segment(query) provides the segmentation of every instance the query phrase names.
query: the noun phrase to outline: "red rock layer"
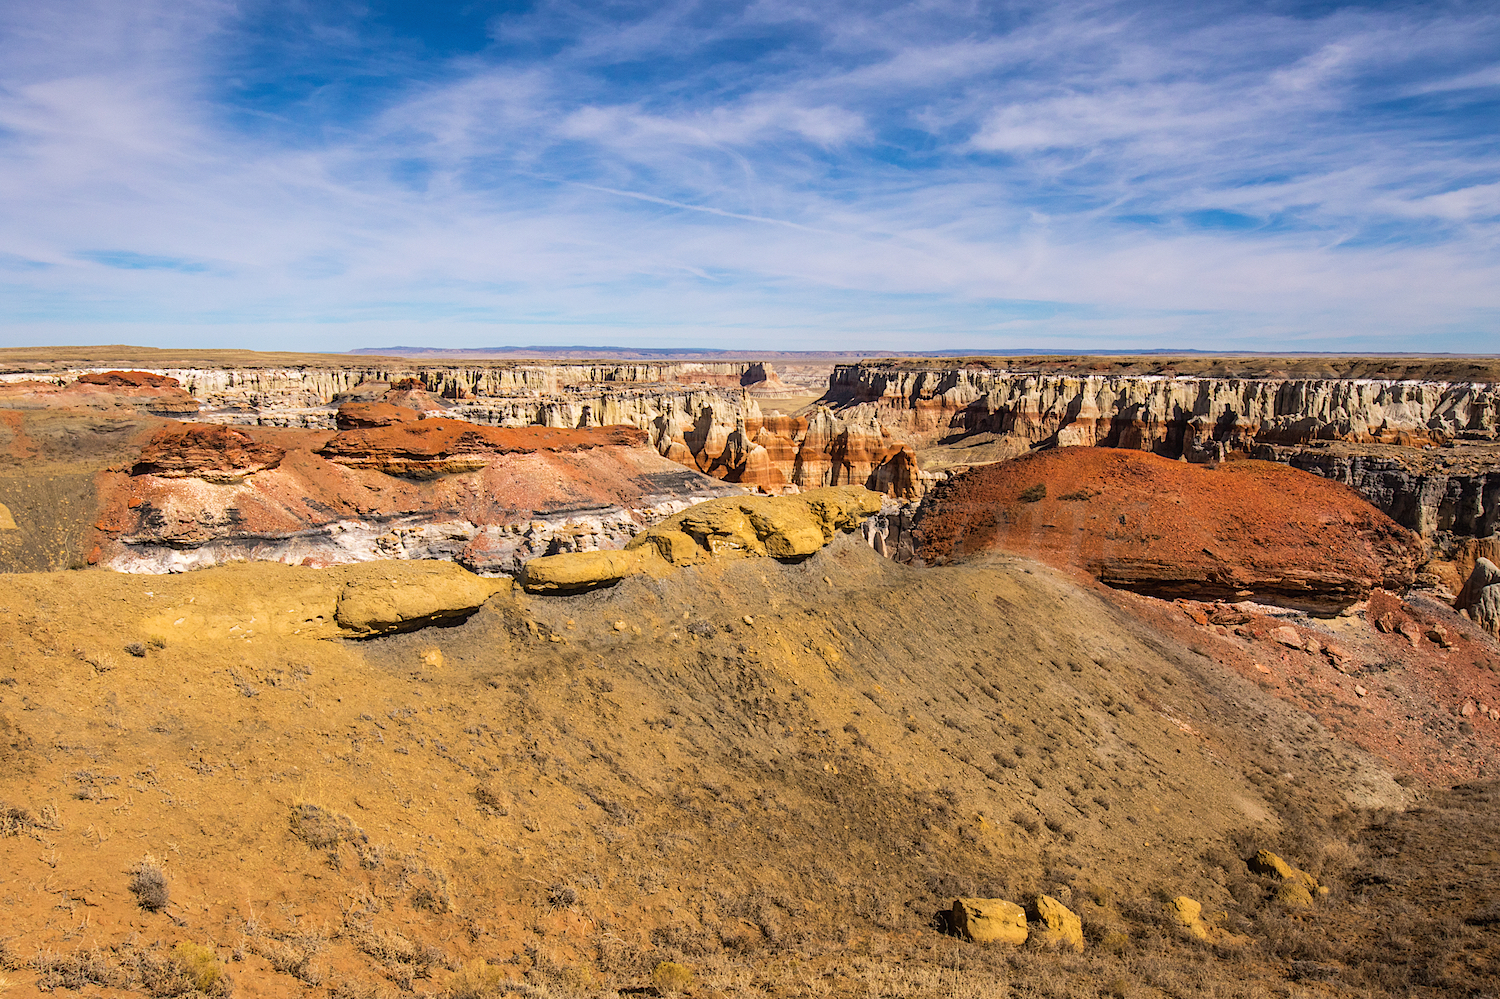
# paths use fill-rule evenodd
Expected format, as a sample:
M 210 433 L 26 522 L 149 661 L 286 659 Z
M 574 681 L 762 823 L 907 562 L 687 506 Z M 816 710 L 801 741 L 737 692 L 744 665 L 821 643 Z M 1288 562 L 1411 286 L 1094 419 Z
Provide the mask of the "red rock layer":
M 256 472 L 276 467 L 284 457 L 285 451 L 274 444 L 254 439 L 249 433 L 232 427 L 215 424 L 177 424 L 158 431 L 142 451 L 140 459 L 132 469 L 132 475 L 154 475 L 172 478 L 193 477 L 215 482 L 234 481 Z
M 739 490 L 677 467 L 646 445 L 644 434 L 626 427 L 574 432 L 531 427 L 503 431 L 460 423 L 461 428 L 493 434 L 492 451 L 479 467 L 462 475 L 389 475 L 377 460 L 347 465 L 321 454 L 333 440 L 368 439 L 394 427 L 334 435 L 327 431 L 209 425 L 174 426 L 157 437 L 133 475 L 107 471 L 98 477 L 100 511 L 95 527 L 96 561 L 133 571 L 173 571 L 232 558 L 281 560 L 306 553 L 323 565 L 374 557 L 457 558 L 469 567 L 511 569 L 519 547 L 528 555 L 544 554 L 550 543 L 569 551 L 567 532 L 576 528 L 578 546 L 621 545 L 630 538 L 623 525 L 640 521 L 658 504 L 678 505 Z M 251 474 L 249 455 L 274 455 L 282 459 Z M 443 430 L 441 419 L 399 426 Z M 549 518 L 556 522 L 540 531 L 534 521 Z M 442 449 L 428 440 L 428 456 Z M 388 528 L 396 533 L 376 541 Z M 194 556 L 201 547 L 212 556 Z
M 27 380 L 0 384 L 0 402 L 7 408 L 20 409 L 63 408 L 85 410 L 131 409 L 167 416 L 185 416 L 200 411 L 199 401 L 182 389 L 176 379 L 146 372 L 109 372 L 84 374 L 77 380 L 65 386 L 50 382 Z
M 573 452 L 608 446 L 644 447 L 649 438 L 644 431 L 628 426 L 570 429 L 541 427 L 507 428 L 483 426 L 442 417 L 412 422 L 402 422 L 376 428 L 341 431 L 316 452 L 328 460 L 350 467 L 372 468 L 389 474 L 415 478 L 430 478 L 445 474 L 482 468 L 498 455 L 539 452 Z
M 1212 468 L 1166 459 L 1147 453 L 1095 448 L 1062 448 L 974 469 L 937 488 L 915 530 L 918 560 L 942 564 L 993 549 L 1025 554 L 1061 568 L 1082 569 L 1107 584 L 1158 596 L 1209 599 L 1255 598 L 1325 610 L 1353 604 L 1377 587 L 1398 590 L 1410 585 L 1422 551 L 1420 541 L 1346 487 L 1285 466 L 1259 461 L 1235 461 Z
M 421 414 L 418 410 L 385 402 L 347 402 L 340 405 L 335 417 L 336 426 L 341 431 L 383 427 L 420 420 Z
M 140 388 L 180 388 L 180 382 L 175 378 L 148 372 L 136 371 L 107 371 L 86 373 L 77 378 L 77 384 Z

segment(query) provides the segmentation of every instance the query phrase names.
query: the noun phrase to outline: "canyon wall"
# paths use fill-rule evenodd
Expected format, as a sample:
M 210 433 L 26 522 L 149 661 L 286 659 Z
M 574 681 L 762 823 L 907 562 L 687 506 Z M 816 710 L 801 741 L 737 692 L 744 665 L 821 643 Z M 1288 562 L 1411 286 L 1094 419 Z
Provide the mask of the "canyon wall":
M 972 361 L 950 366 L 897 361 L 836 366 L 824 399 L 845 420 L 873 420 L 916 448 L 980 434 L 1000 435 L 1023 446 L 1090 445 L 1141 450 L 1198 462 L 1216 462 L 1236 454 L 1282 462 L 1351 485 L 1399 523 L 1422 533 L 1445 531 L 1483 536 L 1495 531 L 1500 510 L 1500 386 L 1493 382 L 1347 377 L 1284 377 L 1269 373 L 1234 378 L 1160 373 L 1095 374 L 1077 370 L 1014 370 Z
M 1418 444 L 1455 440 L 1500 440 L 1500 387 L 1493 383 L 1317 378 L 1214 378 L 1155 375 L 1095 375 L 1014 371 L 973 365 L 945 369 L 896 363 L 836 366 L 824 401 L 845 413 L 868 411 L 892 428 L 920 438 L 977 432 L 1013 433 L 1039 443 L 1068 428 L 1067 442 L 1149 450 L 1173 456 L 1245 448 L 1256 443 L 1304 444 L 1317 440 Z
M 335 430 L 341 404 L 387 402 L 417 410 L 425 417 L 445 417 L 493 427 L 583 428 L 624 425 L 642 429 L 660 455 L 716 478 L 773 493 L 843 484 L 866 485 L 911 501 L 926 487 L 913 455 L 871 418 L 845 419 L 823 408 L 805 419 L 762 412 L 759 400 L 791 398 L 805 389 L 783 383 L 773 366 L 761 362 L 404 364 L 361 360 L 348 366 L 166 367 L 134 374 L 171 380 L 188 406 L 177 405 L 179 418 L 230 425 L 316 430 Z M 26 394 L 58 396 L 71 379 L 95 377 L 97 373 L 82 369 L 49 372 L 50 387 L 32 373 L 0 375 Z M 187 412 L 194 398 L 202 404 L 198 413 Z

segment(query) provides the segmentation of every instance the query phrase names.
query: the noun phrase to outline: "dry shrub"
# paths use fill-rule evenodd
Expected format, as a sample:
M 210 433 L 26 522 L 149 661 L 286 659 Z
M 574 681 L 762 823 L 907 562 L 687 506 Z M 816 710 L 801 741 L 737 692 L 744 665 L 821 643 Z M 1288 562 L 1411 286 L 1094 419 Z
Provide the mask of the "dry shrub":
M 321 985 L 323 977 L 322 969 L 312 963 L 315 956 L 322 950 L 325 940 L 322 935 L 311 933 L 295 935 L 279 935 L 271 937 L 258 937 L 254 942 L 254 950 L 268 961 L 275 971 L 288 974 L 310 985 Z
M 694 980 L 693 970 L 684 965 L 670 961 L 664 961 L 659 963 L 653 971 L 651 977 L 653 985 L 661 991 L 668 993 L 680 993 L 690 988 Z
M 222 970 L 215 952 L 212 948 L 188 942 L 182 942 L 175 947 L 173 953 L 174 961 L 198 991 L 207 993 L 219 982 Z
M 10 805 L 0 800 L 0 838 L 12 837 L 24 834 L 31 835 L 41 831 L 56 831 L 62 828 L 55 806 L 44 806 L 36 813 L 20 806 Z
M 474 797 L 477 803 L 484 808 L 492 811 L 499 816 L 505 816 L 509 814 L 509 810 L 503 795 L 490 781 L 486 780 L 480 782 L 473 792 Z
M 59 954 L 48 951 L 40 952 L 32 962 L 32 969 L 39 973 L 38 986 L 45 990 L 61 988 L 77 991 L 91 985 L 103 987 L 121 987 L 129 985 L 115 964 L 95 947 L 86 951 L 81 950 L 68 954 Z
M 465 965 L 449 979 L 442 994 L 445 999 L 492 999 L 506 991 L 511 984 L 502 970 L 483 960 L 475 960 Z
M 311 803 L 303 802 L 292 806 L 291 827 L 293 834 L 313 848 L 336 850 L 340 843 L 346 842 L 356 845 L 368 844 L 368 836 L 347 816 Z
M 129 889 L 142 909 L 152 912 L 160 912 L 166 908 L 171 901 L 164 871 L 160 864 L 155 858 L 148 854 L 129 870 L 131 877 Z

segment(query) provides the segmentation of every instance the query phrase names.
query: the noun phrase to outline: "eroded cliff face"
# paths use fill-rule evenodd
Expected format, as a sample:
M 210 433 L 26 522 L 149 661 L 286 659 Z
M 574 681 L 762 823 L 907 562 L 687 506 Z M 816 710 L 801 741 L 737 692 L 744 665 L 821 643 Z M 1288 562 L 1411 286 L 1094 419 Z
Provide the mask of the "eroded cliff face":
M 822 409 L 806 420 L 762 410 L 759 399 L 782 399 L 801 390 L 782 381 L 772 365 L 758 362 L 632 364 L 628 363 L 409 365 L 381 361 L 341 367 L 165 368 L 144 372 L 108 372 L 105 381 L 171 384 L 176 417 L 239 427 L 333 430 L 339 427 L 341 407 L 392 405 L 414 411 L 419 418 L 445 418 L 499 428 L 542 427 L 564 429 L 629 426 L 645 431 L 654 450 L 668 459 L 718 478 L 773 493 L 843 484 L 868 485 L 909 501 L 919 497 L 926 484 L 909 452 L 870 417 L 844 418 Z M 101 379 L 98 371 L 49 372 L 50 381 L 16 381 L 9 394 L 19 397 L 74 398 L 81 383 L 68 378 Z
M 1237 453 L 1279 461 L 1349 484 L 1404 526 L 1426 533 L 1441 530 L 1482 536 L 1496 530 L 1500 491 L 1500 387 L 1496 383 L 1317 377 L 1210 377 L 1163 374 L 1089 374 L 1066 370 L 1016 371 L 970 362 L 948 368 L 891 362 L 838 366 L 825 399 L 845 420 L 874 420 L 917 448 L 983 435 L 1013 441 L 1018 445 L 1101 446 L 1146 451 L 1196 462 L 1217 462 Z
M 1387 445 L 1357 445 L 1335 442 L 1310 446 L 1260 445 L 1253 450 L 1256 457 L 1280 462 L 1349 485 L 1401 525 L 1426 535 L 1441 531 L 1481 538 L 1500 532 L 1500 444 L 1460 442 L 1441 448 L 1416 448 Z
M 513 575 L 525 561 L 543 554 L 621 548 L 641 530 L 704 499 L 741 492 L 741 488 L 711 479 L 665 460 L 646 444 L 646 434 L 630 427 L 553 430 L 545 428 L 495 429 L 449 420 L 425 420 L 332 432 L 172 423 L 156 433 L 133 468 L 101 473 L 92 563 L 127 572 L 174 572 L 238 561 L 275 561 L 328 566 L 374 559 L 446 559 L 484 575 Z
M 1088 375 L 1020 372 L 972 365 L 948 369 L 908 367 L 898 363 L 836 366 L 825 401 L 847 414 L 867 408 L 887 426 L 915 436 L 976 432 L 1013 433 L 1038 443 L 1069 429 L 1065 443 L 1094 444 L 1192 456 L 1265 443 L 1289 445 L 1325 440 L 1414 445 L 1459 439 L 1500 441 L 1500 387 L 1492 383 L 1425 382 L 1370 379 L 1216 378 L 1152 375 Z

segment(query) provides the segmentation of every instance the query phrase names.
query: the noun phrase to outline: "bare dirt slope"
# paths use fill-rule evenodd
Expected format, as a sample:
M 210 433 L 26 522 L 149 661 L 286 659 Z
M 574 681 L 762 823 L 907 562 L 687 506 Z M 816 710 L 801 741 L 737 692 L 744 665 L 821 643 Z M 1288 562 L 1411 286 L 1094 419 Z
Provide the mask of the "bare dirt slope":
M 891 958 L 913 961 L 900 992 L 937 988 L 922 969 L 960 961 L 933 916 L 960 895 L 1056 894 L 1085 918 L 1091 958 L 965 950 L 976 983 L 999 973 L 1071 996 L 1192 983 L 1199 953 L 1161 925 L 1162 899 L 1191 893 L 1228 929 L 1283 917 L 1263 908 L 1271 889 L 1245 881 L 1244 851 L 1275 844 L 1324 877 L 1336 876 L 1324 836 L 1355 825 L 1351 805 L 1398 805 L 1409 798 L 1392 771 L 1240 676 L 1140 623 L 1043 566 L 1011 559 L 926 571 L 890 563 L 848 539 L 795 566 L 760 559 L 708 566 L 576 597 L 496 596 L 464 624 L 361 642 L 242 636 L 221 618 L 181 636 L 199 597 L 225 603 L 239 586 L 265 591 L 288 567 L 246 565 L 163 578 L 95 572 L 0 576 L 0 789 L 12 833 L 0 840 L 0 934 L 16 981 L 147 991 L 183 941 L 209 948 L 239 995 L 354 995 L 406 987 L 463 996 L 464 983 L 491 973 L 566 992 L 642 987 L 662 959 L 694 966 L 707 987 L 849 994 L 892 988 Z M 151 854 L 171 900 L 157 913 L 140 907 L 129 872 Z M 1273 959 L 1236 968 L 1247 989 L 1283 980 Z

